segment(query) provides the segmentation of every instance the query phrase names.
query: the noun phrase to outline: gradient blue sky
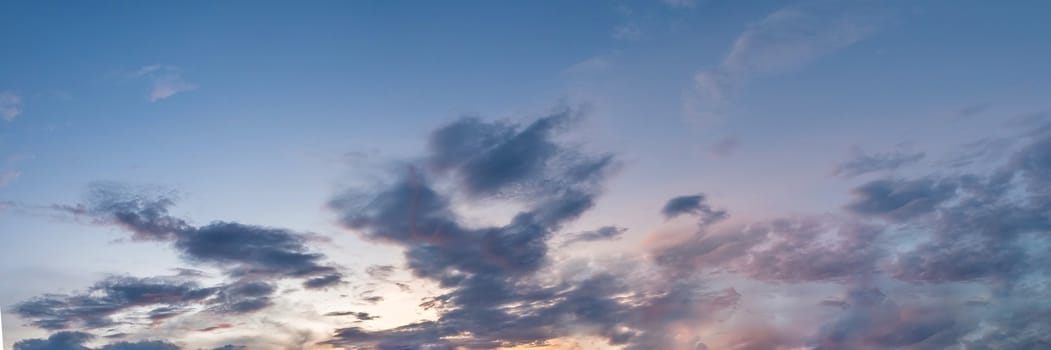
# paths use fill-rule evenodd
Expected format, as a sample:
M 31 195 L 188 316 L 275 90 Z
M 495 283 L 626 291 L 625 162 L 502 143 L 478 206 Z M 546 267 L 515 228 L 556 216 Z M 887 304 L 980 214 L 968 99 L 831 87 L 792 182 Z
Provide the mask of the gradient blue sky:
M 267 1 L 102 2 L 4 1 L 0 5 L 0 282 L 5 349 L 66 349 L 13 344 L 56 332 L 32 326 L 33 317 L 12 311 L 49 293 L 74 295 L 107 278 L 169 276 L 181 267 L 207 272 L 193 283 L 210 286 L 232 281 L 225 267 L 186 259 L 166 241 L 138 242 L 103 212 L 72 214 L 60 208 L 91 204 L 88 192 L 106 186 L 173 199 L 170 214 L 200 228 L 217 220 L 293 230 L 342 273 L 343 283 L 323 290 L 305 290 L 293 280 L 273 280 L 279 291 L 272 307 L 248 315 L 184 314 L 162 324 L 120 323 L 109 328 L 76 328 L 100 337 L 85 343 L 94 348 L 115 341 L 163 340 L 187 349 L 210 349 L 229 344 L 255 349 L 325 348 L 336 330 L 355 325 L 373 333 L 360 347 L 439 345 L 438 339 L 397 338 L 382 330 L 440 317 L 442 312 L 415 307 L 421 299 L 449 292 L 407 265 L 403 253 L 418 243 L 375 240 L 379 227 L 345 227 L 343 208 L 330 203 L 351 188 L 380 190 L 409 164 L 426 164 L 434 132 L 467 116 L 524 126 L 567 107 L 582 118 L 551 141 L 583 155 L 614 154 L 618 162 L 588 213 L 552 229 L 542 271 L 616 270 L 614 262 L 638 259 L 654 270 L 673 269 L 659 262 L 670 240 L 685 248 L 721 232 L 788 217 L 879 226 L 884 235 L 861 246 L 886 248 L 871 258 L 880 271 L 864 284 L 852 276 L 776 279 L 729 260 L 707 261 L 692 274 L 711 290 L 731 290 L 739 296 L 719 320 L 685 316 L 636 334 L 681 332 L 699 340 L 639 340 L 638 346 L 723 349 L 802 348 L 1024 349 L 1025 339 L 999 347 L 980 342 L 1004 323 L 996 300 L 1029 301 L 1012 283 L 1047 283 L 1048 270 L 1033 267 L 1046 260 L 1049 227 L 1036 224 L 1019 234 L 1033 240 L 1026 272 L 993 270 L 966 278 L 922 280 L 891 273 L 917 245 L 936 240 L 946 213 L 968 201 L 968 176 L 983 178 L 1017 168 L 1017 198 L 1043 193 L 1016 160 L 1040 144 L 1040 126 L 1051 114 L 1051 4 L 1043 1 L 608 1 L 315 1 L 298 3 Z M 917 296 L 952 290 L 950 301 L 990 303 L 989 312 L 954 312 L 954 331 L 916 341 L 881 342 L 872 334 L 839 335 L 837 346 L 821 339 L 839 318 L 880 320 L 876 312 L 818 305 L 821 300 L 847 300 L 864 286 L 903 306 L 958 310 Z M 519 198 L 472 199 L 458 191 L 457 171 L 434 187 L 447 191 L 467 226 L 502 225 L 530 203 Z M 890 194 L 915 193 L 925 180 L 953 184 L 957 198 L 925 197 L 921 204 L 896 204 L 911 211 L 929 202 L 936 214 L 881 213 L 861 201 L 880 180 L 900 184 Z M 606 336 L 586 327 L 530 340 L 554 348 L 616 348 Z M 705 218 L 707 206 L 730 213 L 713 225 L 660 213 L 670 198 L 704 193 L 687 214 Z M 558 246 L 569 235 L 610 225 L 626 229 L 614 240 Z M 381 316 L 358 324 L 319 315 L 346 308 Z M 370 266 L 394 266 L 392 278 L 412 286 L 403 291 L 366 273 Z M 444 341 L 451 345 L 486 348 L 493 343 Z M 367 295 L 384 295 L 382 303 L 362 302 Z M 700 271 L 725 262 L 718 274 Z M 219 323 L 233 327 L 197 333 Z M 803 330 L 798 321 L 821 319 Z M 1037 199 L 1023 208 L 1039 213 Z M 770 343 L 741 343 L 741 337 Z M 1035 309 L 1051 310 L 1045 299 Z M 754 249 L 778 243 L 772 238 Z

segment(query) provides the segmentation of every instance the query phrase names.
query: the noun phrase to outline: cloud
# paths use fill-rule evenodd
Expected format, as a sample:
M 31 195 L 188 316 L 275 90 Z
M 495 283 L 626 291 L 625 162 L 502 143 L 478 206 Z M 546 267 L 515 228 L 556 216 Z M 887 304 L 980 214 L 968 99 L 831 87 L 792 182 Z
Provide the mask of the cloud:
M 1005 156 L 1016 141 L 1014 138 L 1005 138 L 989 137 L 967 143 L 941 160 L 941 164 L 951 168 L 959 168 L 971 165 L 977 163 L 995 163 L 996 159 L 1001 159 Z
M 168 308 L 178 308 L 192 304 L 201 303 L 216 293 L 216 289 L 199 287 L 196 283 L 155 278 L 111 277 L 97 283 L 85 292 L 71 295 L 48 295 L 32 299 L 16 305 L 15 312 L 25 319 L 31 320 L 31 324 L 40 328 L 56 330 L 78 326 L 90 329 L 113 326 L 116 322 L 111 318 L 116 314 L 137 307 Z
M 467 194 L 478 197 L 499 195 L 541 197 L 552 191 L 558 191 L 568 184 L 586 186 L 590 183 L 580 180 L 600 177 L 596 172 L 609 171 L 612 159 L 610 155 L 595 155 L 587 159 L 579 159 L 583 156 L 568 146 L 557 145 L 554 140 L 557 135 L 570 127 L 574 120 L 574 111 L 568 108 L 559 108 L 546 117 L 540 118 L 527 125 L 504 122 L 487 123 L 475 118 L 464 118 L 436 130 L 429 139 L 430 153 L 428 157 L 430 166 L 439 173 L 452 173 L 460 181 L 461 187 Z
M 960 119 L 972 117 L 983 113 L 989 110 L 990 106 L 984 103 L 979 103 L 966 106 L 954 112 L 954 116 L 956 119 Z
M 918 162 L 927 155 L 923 152 L 912 152 L 902 149 L 897 149 L 892 151 L 879 153 L 867 153 L 859 147 L 855 147 L 851 149 L 850 158 L 836 165 L 831 174 L 845 178 L 850 178 L 871 173 L 896 170 L 901 167 Z
M 234 326 L 230 324 L 226 323 L 222 323 L 224 324 L 219 324 L 203 328 L 197 330 L 197 332 L 210 332 L 225 329 L 233 328 Z
M 777 10 L 749 27 L 738 36 L 720 64 L 697 73 L 694 78 L 694 92 L 687 101 L 687 112 L 699 120 L 709 122 L 721 120 L 735 92 L 752 80 L 763 76 L 793 71 L 831 53 L 847 47 L 866 38 L 875 32 L 877 22 L 875 16 L 863 9 L 851 7 L 844 3 L 836 2 L 810 2 Z
M 735 137 L 731 136 L 727 136 L 710 145 L 708 148 L 709 153 L 714 156 L 719 157 L 724 157 L 728 156 L 737 150 L 740 146 L 739 140 Z
M 96 348 L 90 348 L 84 345 L 96 337 L 87 333 L 77 332 L 59 332 L 46 339 L 34 339 L 19 341 L 14 344 L 14 350 L 179 350 L 180 348 L 173 344 L 159 341 L 125 342 L 120 342 L 106 345 Z
M 627 229 L 622 227 L 612 226 L 605 226 L 598 229 L 594 230 L 575 233 L 575 234 L 568 235 L 568 238 L 561 245 L 566 246 L 577 243 L 619 239 Z
M 669 200 L 661 210 L 666 219 L 670 219 L 682 215 L 694 215 L 700 217 L 700 221 L 702 225 L 710 224 L 723 219 L 728 215 L 725 211 L 713 209 L 712 207 L 705 203 L 705 194 L 696 194 L 676 197 Z
M 179 68 L 174 66 L 157 64 L 157 65 L 144 66 L 134 73 L 133 76 L 149 80 L 151 87 L 147 98 L 150 102 L 154 102 L 171 97 L 179 93 L 191 91 L 196 89 L 197 85 L 189 82 L 184 79 Z
M 210 310 L 218 313 L 237 314 L 249 313 L 263 309 L 272 305 L 272 296 L 276 293 L 277 289 L 273 283 L 265 281 L 246 281 L 242 280 L 220 287 L 217 291 L 215 300 L 211 304 Z
M 303 283 L 303 286 L 308 289 L 317 289 L 324 288 L 336 285 L 343 283 L 342 275 L 335 274 L 325 276 L 313 278 L 308 280 Z
M 88 215 L 99 223 L 119 226 L 131 232 L 135 240 L 170 242 L 183 258 L 192 263 L 219 266 L 229 277 L 254 279 L 261 278 L 307 278 L 323 276 L 325 280 L 314 280 L 311 284 L 319 287 L 337 282 L 340 275 L 334 267 L 322 264 L 323 254 L 309 252 L 306 244 L 309 239 L 309 235 L 282 229 L 219 221 L 195 228 L 184 220 L 171 215 L 169 209 L 176 202 L 171 194 L 136 191 L 123 185 L 110 183 L 97 183 L 91 187 L 85 203 L 73 206 L 56 206 L 56 209 L 76 215 Z
M 869 182 L 854 189 L 854 200 L 846 208 L 852 212 L 864 215 L 880 216 L 893 220 L 904 220 L 916 216 L 931 212 L 940 204 L 953 197 L 957 189 L 957 184 L 951 179 L 941 180 L 937 179 L 928 178 L 914 180 L 882 179 Z
M 335 317 L 346 316 L 351 316 L 360 321 L 366 321 L 376 319 L 380 316 L 372 315 L 366 312 L 357 312 L 345 311 L 343 312 L 330 312 L 325 314 L 325 316 Z
M 622 40 L 628 40 L 628 41 L 641 39 L 644 35 L 641 27 L 639 23 L 633 21 L 626 23 L 622 24 L 615 27 L 611 36 L 615 39 Z
M 671 7 L 676 8 L 695 8 L 698 4 L 698 0 L 661 0 L 666 4 Z
M 6 187 L 15 181 L 21 174 L 20 172 L 13 170 L 4 170 L 0 172 L 0 188 Z
M 396 271 L 396 267 L 389 265 L 372 265 L 366 268 L 366 273 L 371 277 L 376 279 L 385 280 L 391 277 L 391 275 Z
M 821 217 L 794 217 L 755 222 L 720 228 L 703 227 L 695 234 L 684 240 L 654 249 L 652 255 L 657 264 L 675 270 L 677 274 L 703 272 L 733 272 L 760 281 L 795 283 L 820 281 L 827 282 L 845 282 L 870 276 L 876 272 L 879 260 L 886 254 L 883 247 L 875 243 L 881 232 L 879 228 L 833 218 Z
M 386 349 L 446 347 L 489 348 L 519 344 L 536 344 L 586 331 L 632 349 L 662 348 L 674 341 L 669 338 L 668 327 L 697 317 L 688 310 L 720 311 L 735 304 L 736 294 L 728 291 L 712 292 L 691 282 L 649 293 L 634 289 L 635 283 L 617 275 L 595 271 L 590 277 L 538 285 L 532 278 L 548 265 L 548 242 L 565 225 L 590 209 L 614 163 L 612 155 L 580 153 L 579 148 L 553 138 L 554 132 L 568 126 L 570 111 L 560 111 L 524 125 L 499 121 L 488 122 L 477 119 L 462 119 L 438 129 L 431 135 L 429 155 L 423 160 L 429 167 L 412 166 L 390 183 L 372 191 L 352 190 L 336 197 L 329 206 L 341 215 L 341 224 L 369 239 L 402 247 L 411 273 L 436 282 L 448 292 L 426 300 L 421 306 L 438 312 L 438 319 L 382 330 L 368 330 L 358 327 L 340 328 L 325 345 Z M 463 193 L 476 201 L 503 199 L 524 205 L 506 224 L 479 227 L 462 223 L 453 206 L 455 193 Z M 449 181 L 457 186 L 442 191 L 432 183 Z M 619 234 L 617 229 L 609 229 L 591 236 L 611 237 Z
M 1051 304 L 1046 301 L 1051 260 L 1051 133 L 1037 128 L 1014 141 L 1018 145 L 978 172 L 934 170 L 911 177 L 884 177 L 859 184 L 844 207 L 829 213 L 725 219 L 730 215 L 699 193 L 673 197 L 659 209 L 666 219 L 683 218 L 700 222 L 685 229 L 671 221 L 650 232 L 651 244 L 631 254 L 570 260 L 551 254 L 551 245 L 620 238 L 625 228 L 606 224 L 593 231 L 572 231 L 599 201 L 618 163 L 614 155 L 589 151 L 571 138 L 579 111 L 561 109 L 527 122 L 458 119 L 433 131 L 422 154 L 377 183 L 335 193 L 328 205 L 343 227 L 365 239 L 401 250 L 406 272 L 439 290 L 421 300 L 419 307 L 434 316 L 424 320 L 386 327 L 362 327 L 381 315 L 360 311 L 335 311 L 322 314 L 334 325 L 328 338 L 301 337 L 290 347 L 329 346 L 356 349 L 491 348 L 519 346 L 557 346 L 585 338 L 623 349 L 942 349 L 964 346 L 977 349 L 1041 348 L 1051 340 Z M 26 322 L 47 329 L 96 330 L 147 322 L 149 328 L 173 318 L 172 324 L 200 313 L 241 315 L 281 304 L 279 286 L 291 279 L 309 289 L 343 284 L 345 276 L 308 246 L 312 236 L 297 231 L 221 221 L 198 226 L 174 215 L 175 195 L 96 186 L 82 204 L 55 208 L 99 223 L 123 228 L 133 239 L 168 244 L 187 262 L 217 268 L 228 281 L 210 286 L 197 285 L 195 271 L 165 278 L 110 277 L 78 293 L 44 295 L 18 304 L 15 309 Z M 23 343 L 88 350 L 76 333 L 67 332 Z M 464 212 L 494 205 L 514 211 L 504 218 L 480 224 Z M 401 267 L 375 264 L 364 269 L 371 282 L 389 282 Z M 355 290 L 356 301 L 376 304 L 385 300 L 375 289 Z M 205 318 L 181 332 L 211 331 L 223 321 Z
M 613 55 L 602 55 L 598 56 L 592 57 L 577 63 L 564 70 L 563 73 L 568 74 L 594 74 L 610 70 L 616 66 Z
M 10 92 L 0 92 L 0 119 L 10 122 L 15 120 L 22 112 L 22 100 L 20 96 Z
M 317 253 L 309 253 L 305 244 L 306 238 L 302 235 L 287 230 L 224 222 L 215 222 L 193 230 L 183 232 L 175 238 L 174 245 L 188 261 L 221 266 L 232 277 L 261 277 L 278 278 L 282 277 L 295 278 L 323 275 L 330 278 L 339 276 L 334 267 L 321 265 L 320 261 L 324 256 Z
M 313 239 L 312 235 L 281 229 L 219 221 L 197 227 L 169 213 L 176 200 L 170 193 L 133 189 L 128 186 L 110 183 L 99 183 L 92 186 L 83 204 L 53 206 L 60 212 L 91 218 L 95 223 L 120 227 L 131 233 L 135 240 L 168 243 L 186 262 L 213 266 L 220 269 L 230 281 L 210 287 L 201 287 L 192 280 L 203 276 L 199 270 L 178 269 L 178 276 L 145 278 L 127 277 L 111 277 L 97 283 L 84 292 L 70 295 L 45 295 L 19 303 L 15 311 L 36 327 L 53 330 L 74 329 L 90 330 L 122 324 L 135 325 L 138 319 L 146 319 L 154 326 L 174 317 L 204 313 L 217 314 L 245 314 L 257 312 L 273 306 L 279 280 L 298 278 L 306 289 L 320 289 L 343 283 L 343 275 L 336 267 L 322 263 L 324 255 L 311 252 L 306 243 Z
M 848 305 L 844 314 L 823 329 L 814 341 L 815 349 L 835 349 L 852 348 L 875 349 L 942 349 L 951 348 L 959 344 L 960 340 L 974 325 L 958 319 L 951 313 L 952 308 L 909 305 L 901 305 L 890 299 L 880 290 L 871 288 L 857 288 L 849 291 L 846 301 Z

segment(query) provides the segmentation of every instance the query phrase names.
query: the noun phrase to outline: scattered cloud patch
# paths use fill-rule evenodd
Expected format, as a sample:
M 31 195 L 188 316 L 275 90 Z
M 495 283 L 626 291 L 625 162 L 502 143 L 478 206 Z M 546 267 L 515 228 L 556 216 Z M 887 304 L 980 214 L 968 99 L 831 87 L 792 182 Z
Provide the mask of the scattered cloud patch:
M 136 71 L 133 76 L 138 78 L 147 79 L 150 83 L 150 90 L 147 96 L 147 100 L 154 102 L 171 97 L 177 94 L 197 89 L 197 85 L 189 82 L 183 78 L 181 70 L 176 66 L 156 64 L 156 65 L 145 66 Z
M 19 341 L 14 344 L 14 350 L 179 350 L 179 347 L 170 343 L 159 341 L 125 342 L 120 342 L 106 345 L 96 348 L 90 348 L 85 345 L 96 337 L 88 333 L 78 332 L 60 332 L 50 336 L 46 339 L 34 339 Z
M 14 121 L 22 112 L 22 100 L 19 95 L 9 92 L 0 92 L 0 118 L 8 122 Z
M 569 235 L 562 244 L 564 246 L 582 242 L 605 241 L 619 239 L 627 230 L 626 228 L 614 226 L 605 226 L 598 229 L 589 231 L 579 232 Z
M 984 113 L 990 109 L 990 105 L 983 103 L 977 103 L 979 104 L 974 104 L 961 108 L 953 113 L 954 117 L 958 119 L 967 118 L 973 117 Z
M 716 142 L 710 145 L 708 148 L 709 153 L 714 156 L 719 157 L 725 157 L 730 155 L 736 151 L 740 147 L 740 143 L 737 137 L 731 136 L 727 136 L 720 139 Z
M 714 209 L 706 203 L 706 198 L 704 194 L 695 194 L 676 197 L 669 200 L 661 210 L 666 219 L 671 219 L 681 215 L 694 215 L 699 217 L 702 225 L 710 224 L 723 219 L 728 215 L 726 211 Z
M 665 4 L 671 7 L 676 8 L 694 8 L 698 6 L 699 0 L 662 0 Z
M 370 314 L 366 312 L 358 312 L 344 311 L 342 312 L 330 312 L 325 314 L 325 316 L 335 317 L 339 317 L 348 316 L 352 317 L 359 321 L 366 321 L 376 319 L 380 316 Z
M 2 170 L 0 173 L 0 188 L 6 187 L 12 183 L 20 177 L 21 173 L 17 171 L 13 170 Z
M 867 174 L 879 172 L 892 171 L 907 165 L 913 164 L 918 162 L 925 158 L 926 154 L 923 152 L 914 152 L 901 148 L 896 149 L 892 151 L 879 153 L 867 153 L 859 147 L 853 147 L 850 152 L 850 158 L 836 165 L 832 172 L 833 175 L 845 178 L 850 178 Z
M 695 74 L 693 91 L 686 102 L 687 113 L 699 122 L 710 123 L 722 120 L 736 91 L 754 79 L 769 75 L 789 72 L 800 68 L 826 55 L 852 45 L 872 35 L 877 27 L 877 18 L 861 9 L 854 8 L 844 3 L 828 2 L 819 5 L 813 4 L 787 7 L 776 11 L 750 26 L 738 36 L 722 61 L 716 66 Z

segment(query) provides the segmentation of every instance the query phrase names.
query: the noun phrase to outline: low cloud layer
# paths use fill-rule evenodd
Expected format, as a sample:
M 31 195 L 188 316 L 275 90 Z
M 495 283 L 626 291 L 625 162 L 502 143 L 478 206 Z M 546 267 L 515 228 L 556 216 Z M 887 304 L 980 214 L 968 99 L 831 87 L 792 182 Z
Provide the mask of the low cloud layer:
M 419 302 L 418 309 L 435 315 L 389 327 L 376 326 L 392 319 L 375 308 L 395 298 L 372 289 L 354 291 L 358 303 L 319 311 L 320 318 L 338 325 L 324 338 L 297 342 L 349 349 L 485 349 L 516 346 L 570 344 L 579 339 L 626 349 L 1027 349 L 1051 345 L 1051 306 L 1046 299 L 1051 264 L 1051 134 L 1041 127 L 1022 135 L 1014 152 L 983 172 L 920 173 L 914 176 L 890 175 L 855 184 L 841 208 L 832 212 L 756 218 L 735 216 L 700 192 L 687 192 L 651 209 L 661 229 L 633 233 L 613 222 L 585 232 L 571 228 L 596 206 L 620 163 L 615 155 L 589 152 L 572 138 L 579 111 L 565 107 L 525 123 L 461 118 L 431 132 L 423 157 L 405 163 L 377 184 L 346 189 L 334 195 L 328 205 L 344 230 L 366 240 L 401 250 L 404 264 L 366 266 L 363 280 L 393 284 L 395 274 L 408 273 L 419 282 L 439 287 Z M 224 221 L 198 226 L 171 214 L 175 197 L 96 186 L 82 205 L 56 207 L 98 223 L 123 228 L 133 240 L 167 244 L 188 263 L 218 269 L 227 282 L 202 287 L 202 273 L 183 269 L 177 276 L 161 278 L 110 277 L 80 292 L 39 296 L 18 304 L 15 312 L 36 327 L 61 331 L 50 338 L 22 341 L 15 349 L 85 349 L 91 333 L 119 324 L 153 324 L 190 314 L 237 315 L 262 312 L 283 298 L 280 281 L 297 281 L 303 288 L 321 290 L 356 282 L 308 247 L 308 235 L 294 231 Z M 552 247 L 584 247 L 592 242 L 638 238 L 645 243 L 633 254 L 565 261 Z M 512 211 L 504 218 L 482 223 L 469 217 L 463 207 L 495 205 Z M 98 349 L 174 349 L 174 342 L 115 343 Z M 223 321 L 190 328 L 193 332 L 210 334 L 236 328 Z
M 121 184 L 99 183 L 92 187 L 87 198 L 87 203 L 74 206 L 55 206 L 59 210 L 79 216 L 88 216 L 97 223 L 118 226 L 130 232 L 133 240 L 168 242 L 189 263 L 219 267 L 231 278 L 245 279 L 312 278 L 307 287 L 322 287 L 340 282 L 341 275 L 334 266 L 323 264 L 324 255 L 310 252 L 307 246 L 308 235 L 284 229 L 272 228 L 229 222 L 218 221 L 196 228 L 182 219 L 170 215 L 169 209 L 176 202 L 168 195 L 133 192 Z

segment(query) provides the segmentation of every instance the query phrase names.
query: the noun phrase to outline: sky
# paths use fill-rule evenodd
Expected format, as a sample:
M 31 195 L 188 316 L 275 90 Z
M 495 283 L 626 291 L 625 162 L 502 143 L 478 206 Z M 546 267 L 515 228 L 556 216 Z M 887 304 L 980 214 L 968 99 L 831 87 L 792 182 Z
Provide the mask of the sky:
M 0 301 L 4 350 L 448 349 L 669 349 L 673 350 L 988 349 L 1051 349 L 1051 31 L 1051 2 L 915 1 L 544 0 L 540 1 L 92 1 L 5 1 L 0 3 Z

